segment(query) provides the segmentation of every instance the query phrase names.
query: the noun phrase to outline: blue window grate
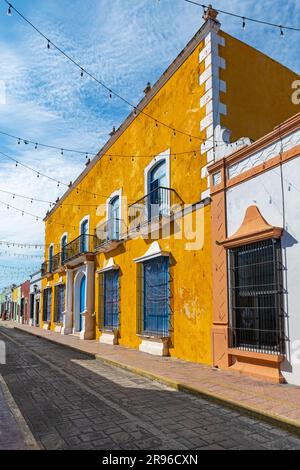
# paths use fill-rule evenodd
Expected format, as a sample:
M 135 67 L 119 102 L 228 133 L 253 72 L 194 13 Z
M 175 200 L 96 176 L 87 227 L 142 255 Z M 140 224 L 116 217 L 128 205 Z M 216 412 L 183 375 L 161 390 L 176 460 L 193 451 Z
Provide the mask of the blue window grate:
M 65 309 L 65 286 L 63 285 L 59 285 L 55 287 L 55 322 L 60 323 L 64 322 L 63 321 L 63 313 Z
M 140 278 L 138 282 L 140 290 L 138 294 L 138 334 L 147 335 L 162 337 L 167 337 L 170 333 L 170 286 L 169 257 L 161 257 L 143 263 L 138 268 L 138 275 Z
M 100 328 L 106 330 L 118 330 L 120 323 L 120 295 L 119 270 L 111 270 L 100 275 L 99 281 L 100 303 L 99 301 L 100 309 L 100 318 L 99 320 Z
M 48 288 L 43 291 L 43 321 L 46 322 L 50 322 L 51 320 L 52 299 L 52 289 L 50 288 Z

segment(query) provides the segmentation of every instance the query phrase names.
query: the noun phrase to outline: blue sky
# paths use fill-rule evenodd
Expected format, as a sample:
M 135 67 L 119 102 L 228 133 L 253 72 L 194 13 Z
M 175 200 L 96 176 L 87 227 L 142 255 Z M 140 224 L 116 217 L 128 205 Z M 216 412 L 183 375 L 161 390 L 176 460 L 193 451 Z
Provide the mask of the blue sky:
M 148 81 L 155 82 L 202 24 L 202 9 L 180 0 L 54 0 L 12 0 L 13 4 L 48 36 L 104 82 L 134 103 L 138 102 Z M 96 152 L 106 141 L 113 125 L 118 126 L 130 111 L 128 107 L 115 99 L 111 101 L 101 87 L 87 78 L 81 79 L 79 71 L 53 50 L 48 51 L 44 40 L 14 14 L 10 17 L 6 15 L 7 5 L 0 0 L 0 80 L 5 80 L 7 105 L 0 105 L 0 130 L 34 140 L 59 146 Z M 300 33 L 287 32 L 284 38 L 273 28 L 249 24 L 243 32 L 240 20 L 220 15 L 223 30 L 246 42 L 300 73 L 299 46 Z M 85 158 L 70 154 L 61 157 L 59 152 L 32 149 L 0 136 L 0 150 L 25 163 L 66 182 L 73 180 L 84 167 Z M 215 7 L 277 23 L 299 26 L 300 4 L 299 0 L 266 0 L 262 2 L 250 0 L 217 1 L 212 3 Z M 63 192 L 55 184 L 40 178 L 0 157 L 0 189 L 54 201 Z M 32 243 L 43 242 L 43 224 L 0 205 L 1 224 L 0 240 Z M 6 254 L 41 254 L 36 250 L 0 247 L 0 265 L 19 266 L 30 271 L 39 265 L 40 259 L 25 260 Z M 12 204 L 20 208 L 43 216 L 48 208 L 45 204 L 27 202 L 4 194 L 0 192 L 0 201 Z M 0 268 L 0 287 L 14 280 L 18 282 L 23 280 L 25 274 Z

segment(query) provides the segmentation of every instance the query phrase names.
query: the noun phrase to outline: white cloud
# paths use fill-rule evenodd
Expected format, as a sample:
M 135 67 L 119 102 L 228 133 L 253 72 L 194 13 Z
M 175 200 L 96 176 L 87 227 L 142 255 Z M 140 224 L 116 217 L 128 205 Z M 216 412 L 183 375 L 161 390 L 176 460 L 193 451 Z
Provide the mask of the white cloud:
M 135 104 L 143 95 L 143 89 L 148 81 L 155 82 L 202 24 L 202 9 L 179 0 L 96 0 L 66 0 L 62 2 L 51 0 L 24 2 L 15 0 L 16 6 L 28 16 L 43 32 L 82 64 L 97 77 Z M 0 16 L 0 80 L 4 80 L 6 91 L 6 105 L 0 105 L 0 129 L 19 136 L 61 147 L 67 147 L 96 152 L 104 143 L 113 125 L 119 126 L 130 109 L 115 98 L 111 101 L 104 89 L 87 77 L 81 78 L 80 72 L 53 49 L 47 50 L 47 43 L 13 13 L 12 17 Z M 246 32 L 242 31 L 240 20 L 220 15 L 223 29 L 268 54 L 292 68 L 300 68 L 298 57 L 298 43 L 299 33 L 287 33 L 284 39 L 280 38 L 279 31 L 247 23 Z M 59 151 L 43 150 L 38 151 L 0 136 L 0 150 L 58 179 L 68 182 L 74 179 L 84 167 L 85 157 L 67 154 L 62 158 Z M 62 193 L 62 188 L 43 178 L 37 179 L 35 175 L 0 157 L 0 189 L 11 191 L 53 201 Z M 300 14 L 300 1 L 287 0 L 283 6 L 282 0 L 259 2 L 253 0 L 233 1 L 214 0 L 215 7 L 283 24 L 295 23 Z M 43 242 L 43 225 L 30 218 L 0 207 L 1 226 L 0 239 L 33 242 Z M 37 214 L 44 215 L 46 206 L 15 199 L 0 193 L 0 200 Z

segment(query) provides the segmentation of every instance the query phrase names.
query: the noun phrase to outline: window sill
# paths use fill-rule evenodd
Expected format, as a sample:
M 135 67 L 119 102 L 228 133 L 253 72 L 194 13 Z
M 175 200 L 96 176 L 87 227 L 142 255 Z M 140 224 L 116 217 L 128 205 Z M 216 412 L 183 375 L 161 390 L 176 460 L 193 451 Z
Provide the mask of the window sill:
M 143 335 L 139 334 L 140 335 L 136 335 L 141 339 L 141 343 L 138 349 L 142 352 L 157 356 L 169 356 L 169 336 L 167 337 L 159 337 Z
M 249 359 L 271 363 L 276 364 L 282 363 L 284 359 L 284 355 L 280 354 L 277 355 L 269 353 L 260 353 L 258 352 L 241 350 L 241 349 L 230 348 L 228 351 L 228 354 L 235 357 Z

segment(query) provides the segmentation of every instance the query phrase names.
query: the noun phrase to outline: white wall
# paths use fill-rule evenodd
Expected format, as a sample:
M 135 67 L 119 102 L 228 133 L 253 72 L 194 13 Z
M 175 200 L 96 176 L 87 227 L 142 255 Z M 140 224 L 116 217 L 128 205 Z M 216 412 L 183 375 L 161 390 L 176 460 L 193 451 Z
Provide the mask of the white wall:
M 287 358 L 282 367 L 282 373 L 289 383 L 300 385 L 300 246 L 299 242 L 300 238 L 300 156 L 283 164 L 283 192 L 281 183 L 280 168 L 270 170 L 250 180 L 228 190 L 226 196 L 227 202 L 228 236 L 232 235 L 242 224 L 246 209 L 251 205 L 257 205 L 263 216 L 269 224 L 286 228 L 282 239 L 284 272 L 284 287 L 286 291 L 285 300 L 286 326 L 286 333 L 289 338 L 287 345 Z

